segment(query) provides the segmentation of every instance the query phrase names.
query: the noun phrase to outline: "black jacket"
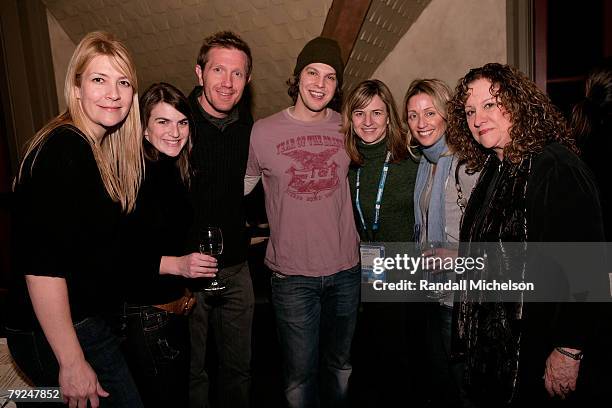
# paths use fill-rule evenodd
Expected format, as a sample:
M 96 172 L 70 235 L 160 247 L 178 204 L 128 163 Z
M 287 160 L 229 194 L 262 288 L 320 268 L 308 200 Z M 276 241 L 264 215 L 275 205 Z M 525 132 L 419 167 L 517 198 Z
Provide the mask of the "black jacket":
M 194 115 L 195 129 L 191 162 L 195 173 L 192 182 L 191 194 L 195 215 L 195 223 L 191 236 L 193 245 L 197 244 L 198 228 L 208 225 L 221 227 L 224 240 L 224 248 L 221 260 L 223 268 L 247 261 L 247 241 L 244 199 L 244 179 L 248 157 L 250 134 L 253 122 L 248 106 L 242 102 L 235 107 L 239 112 L 239 119 L 221 130 L 206 118 L 197 98 L 201 93 L 201 87 L 195 87 L 188 98 Z

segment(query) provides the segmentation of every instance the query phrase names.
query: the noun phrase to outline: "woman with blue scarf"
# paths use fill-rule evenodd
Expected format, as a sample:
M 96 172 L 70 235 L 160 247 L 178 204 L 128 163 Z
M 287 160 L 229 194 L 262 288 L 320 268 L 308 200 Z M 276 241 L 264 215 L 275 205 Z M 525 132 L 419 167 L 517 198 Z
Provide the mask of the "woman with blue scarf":
M 421 153 L 414 192 L 415 242 L 425 249 L 424 254 L 443 258 L 456 256 L 457 252 L 452 246 L 458 243 L 459 229 L 462 213 L 476 180 L 476 176 L 467 174 L 464 166 L 460 165 L 456 156 L 449 151 L 445 138 L 446 126 L 446 105 L 451 95 L 450 88 L 443 82 L 436 79 L 417 79 L 411 83 L 404 99 L 404 119 L 410 130 L 408 137 L 410 146 L 417 146 Z M 427 326 L 425 343 L 428 348 L 428 353 L 431 385 L 435 380 L 439 388 L 429 392 L 433 406 L 450 406 L 459 400 L 459 388 L 451 373 L 449 361 L 453 296 L 452 291 L 427 309 Z

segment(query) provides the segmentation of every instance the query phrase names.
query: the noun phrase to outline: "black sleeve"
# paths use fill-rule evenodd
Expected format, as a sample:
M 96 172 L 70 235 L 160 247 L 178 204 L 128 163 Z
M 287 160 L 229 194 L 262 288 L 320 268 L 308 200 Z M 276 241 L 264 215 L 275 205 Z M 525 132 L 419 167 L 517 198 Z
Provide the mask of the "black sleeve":
M 529 240 L 548 243 L 596 243 L 604 241 L 601 207 L 598 198 L 597 189 L 591 174 L 584 164 L 567 151 L 560 154 L 552 154 L 535 163 L 530 180 L 527 197 L 528 229 Z M 573 278 L 588 281 L 590 286 L 596 283 L 596 288 L 606 288 L 608 279 L 603 269 L 586 267 L 569 271 L 553 264 L 556 261 L 547 260 L 543 263 L 553 267 L 536 269 L 538 284 L 550 287 L 554 286 L 566 290 L 560 297 L 566 299 L 546 307 L 540 305 L 539 309 L 548 311 L 546 316 L 540 316 L 541 320 L 551 330 L 547 333 L 553 346 L 564 346 L 582 349 L 597 329 L 597 320 L 592 316 L 600 316 L 609 309 L 606 304 L 576 302 L 571 300 L 576 297 L 576 286 L 571 284 Z M 580 245 L 574 244 L 576 254 L 571 247 L 559 245 L 559 248 L 569 248 L 573 256 L 580 257 L 582 252 Z M 555 265 L 558 273 L 547 273 L 554 270 Z M 559 280 L 568 280 L 560 285 Z M 554 285 L 549 283 L 554 280 Z
M 590 172 L 582 163 L 575 165 L 551 161 L 544 161 L 533 169 L 528 193 L 529 241 L 550 242 L 603 242 L 603 226 L 597 188 Z
M 17 197 L 16 222 L 19 228 L 18 235 L 18 257 L 23 260 L 22 274 L 64 277 L 68 274 L 88 267 L 94 259 L 105 254 L 100 253 L 105 243 L 97 240 L 106 240 L 114 222 L 112 211 L 116 209 L 104 189 L 92 151 L 87 141 L 75 131 L 65 128 L 52 134 L 39 150 L 26 160 L 26 175 L 22 185 L 17 186 Z M 33 158 L 35 164 L 30 168 Z
M 121 265 L 119 266 L 124 272 L 133 287 L 139 287 L 143 281 L 148 282 L 158 277 L 163 250 L 160 244 L 165 238 L 160 236 L 159 232 L 153 226 L 155 219 L 151 217 L 147 207 L 147 201 L 145 192 L 148 188 L 146 179 L 141 187 L 135 210 L 123 220 L 121 230 Z

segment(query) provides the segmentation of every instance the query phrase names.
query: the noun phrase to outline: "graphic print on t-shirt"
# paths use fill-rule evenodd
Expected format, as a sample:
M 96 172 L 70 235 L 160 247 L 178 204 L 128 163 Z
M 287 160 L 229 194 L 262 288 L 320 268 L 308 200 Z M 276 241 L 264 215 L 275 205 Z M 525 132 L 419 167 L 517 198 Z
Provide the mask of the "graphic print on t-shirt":
M 285 173 L 291 175 L 286 192 L 292 198 L 309 201 L 317 201 L 331 196 L 339 185 L 339 177 L 337 173 L 338 164 L 332 158 L 340 149 L 343 144 L 342 139 L 316 135 L 310 135 L 291 139 L 277 145 L 277 153 L 290 157 L 293 161 Z M 330 146 L 329 148 L 316 152 L 309 151 L 309 146 Z

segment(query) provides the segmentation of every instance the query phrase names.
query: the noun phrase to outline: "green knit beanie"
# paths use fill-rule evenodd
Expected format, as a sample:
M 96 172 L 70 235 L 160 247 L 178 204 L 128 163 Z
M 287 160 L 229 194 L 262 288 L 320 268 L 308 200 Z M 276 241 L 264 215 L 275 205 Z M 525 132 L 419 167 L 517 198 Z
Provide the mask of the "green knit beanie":
M 304 67 L 312 63 L 320 63 L 327 64 L 336 70 L 337 86 L 341 88 L 342 84 L 344 66 L 341 55 L 340 47 L 336 41 L 332 39 L 323 37 L 316 37 L 304 46 L 297 59 L 294 71 L 294 76 L 299 76 Z

